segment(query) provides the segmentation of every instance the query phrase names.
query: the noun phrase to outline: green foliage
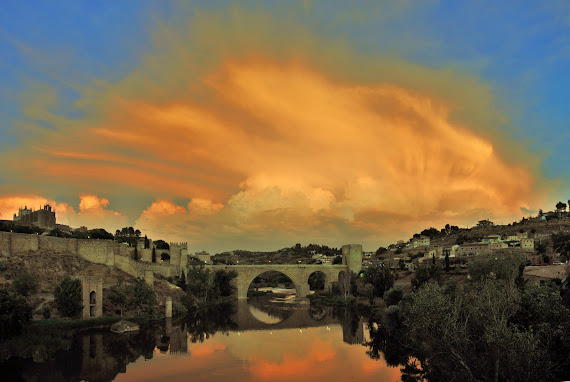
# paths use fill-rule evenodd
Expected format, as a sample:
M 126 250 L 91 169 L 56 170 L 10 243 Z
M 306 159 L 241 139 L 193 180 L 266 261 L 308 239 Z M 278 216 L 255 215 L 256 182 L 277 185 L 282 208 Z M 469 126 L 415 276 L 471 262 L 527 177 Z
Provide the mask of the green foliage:
M 24 326 L 32 317 L 32 308 L 27 301 L 25 297 L 16 293 L 5 286 L 1 286 L 0 289 L 0 340 L 3 340 L 13 335 L 20 334 Z
M 387 248 L 381 246 L 381 247 L 378 248 L 375 253 L 378 257 L 379 256 L 387 252 L 388 251 Z
M 127 292 L 128 296 L 127 307 L 136 309 L 139 313 L 143 312 L 151 314 L 153 310 L 153 306 L 156 302 L 156 295 L 153 289 L 145 282 L 143 278 L 138 278 L 132 283 L 127 286 Z
M 425 265 L 421 265 L 417 267 L 414 275 L 411 280 L 412 288 L 413 290 L 417 290 L 421 286 L 426 283 L 432 280 L 439 283 L 441 278 L 442 273 L 442 269 L 435 264 L 431 264 L 429 267 Z
M 133 259 L 136 261 L 138 261 L 138 251 L 137 247 L 135 247 L 133 253 Z
M 108 290 L 107 299 L 120 311 L 120 315 L 123 316 L 123 310 L 127 307 L 128 301 L 128 291 L 126 285 L 121 283 L 111 286 Z
M 132 247 L 136 247 L 138 240 L 141 235 L 141 231 L 137 229 L 136 231 L 133 227 L 123 227 L 122 229 L 115 232 L 114 240 L 121 243 L 128 243 L 128 245 Z M 147 244 L 149 243 L 148 239 L 145 235 L 145 248 L 148 248 Z
M 525 261 L 525 256 L 521 254 L 509 253 L 497 253 L 497 254 L 477 256 L 474 260 L 469 263 L 468 270 L 472 280 L 477 281 L 489 277 L 512 281 L 518 276 L 519 265 Z
M 162 261 L 169 261 L 170 259 L 170 255 L 168 253 L 164 252 L 160 255 Z
M 396 285 L 385 292 L 383 296 L 383 300 L 384 300 L 387 306 L 394 305 L 396 305 L 402 300 L 403 296 L 403 290 L 401 285 Z
M 156 249 L 163 250 L 168 250 L 170 247 L 168 243 L 163 240 L 159 240 L 161 239 L 154 241 L 154 245 Z
M 385 291 L 389 290 L 393 286 L 394 282 L 394 278 L 389 268 L 387 267 L 376 266 L 372 266 L 367 268 L 363 273 L 362 280 L 365 284 L 370 283 L 374 288 L 374 297 L 382 297 Z
M 185 291 L 187 287 L 186 281 L 186 277 L 184 272 L 182 271 L 177 283 L 177 287 L 178 286 L 183 290 Z
M 332 264 L 334 265 L 338 265 L 342 264 L 342 258 L 339 254 L 338 256 L 336 256 L 333 260 Z
M 95 229 L 93 229 L 88 231 L 88 235 L 90 239 L 102 239 L 113 240 L 113 235 L 109 233 L 106 230 L 99 228 Z
M 152 249 L 152 263 L 156 263 L 156 251 L 154 247 Z
M 440 231 L 433 227 L 428 228 L 430 229 L 425 229 L 422 231 L 421 231 L 420 235 L 425 236 L 427 236 L 431 238 L 434 238 L 440 235 Z
M 570 234 L 566 233 L 559 233 L 551 235 L 552 244 L 554 251 L 558 252 L 562 258 L 567 262 L 570 258 Z
M 238 276 L 235 271 L 230 271 L 220 270 L 215 272 L 213 281 L 214 285 L 214 289 L 218 291 L 219 295 L 217 296 L 213 296 L 214 298 L 231 296 L 233 289 L 231 285 L 231 280 Z
M 51 311 L 49 307 L 47 306 L 45 306 L 42 311 L 42 315 L 44 319 L 49 319 L 51 316 Z
M 20 273 L 14 278 L 13 282 L 13 286 L 17 293 L 27 298 L 30 294 L 36 293 L 38 289 L 38 284 L 35 277 L 29 273 Z
M 428 283 L 415 292 L 404 305 L 402 313 L 407 330 L 408 346 L 414 350 L 416 365 L 408 364 L 402 379 L 411 381 L 413 374 L 427 380 L 452 380 L 517 381 L 560 380 L 558 373 L 562 372 L 570 354 L 570 342 L 568 332 L 570 321 L 569 313 L 562 303 L 558 290 L 550 287 L 532 287 L 521 293 L 512 279 L 483 278 L 452 293 L 434 283 Z
M 402 253 L 402 249 L 399 247 L 398 247 L 395 252 L 395 254 L 401 254 Z
M 547 249 L 547 243 L 545 242 L 541 242 L 536 246 L 536 250 L 539 255 L 543 255 L 546 253 Z
M 314 272 L 309 276 L 308 281 L 308 285 L 309 283 L 310 290 L 317 291 L 322 290 L 324 289 L 325 279 L 325 275 L 321 272 L 316 271 L 318 272 Z
M 78 279 L 73 279 L 67 276 L 55 287 L 54 294 L 54 299 L 56 307 L 62 317 L 78 317 L 83 308 L 82 301 L 82 290 L 81 281 Z

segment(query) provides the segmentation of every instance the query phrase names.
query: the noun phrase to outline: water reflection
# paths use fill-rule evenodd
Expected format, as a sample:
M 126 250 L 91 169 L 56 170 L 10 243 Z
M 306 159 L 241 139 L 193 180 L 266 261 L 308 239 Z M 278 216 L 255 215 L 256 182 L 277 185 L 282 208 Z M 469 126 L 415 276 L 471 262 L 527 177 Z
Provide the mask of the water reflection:
M 400 379 L 400 370 L 387 367 L 380 356 L 375 357 L 383 348 L 377 340 L 368 337 L 365 321 L 354 312 L 307 305 L 299 306 L 277 324 L 270 324 L 257 321 L 246 304 L 226 304 L 193 313 L 181 320 L 169 320 L 160 325 L 143 328 L 140 332 L 127 335 L 119 335 L 105 331 L 95 331 L 74 337 L 68 349 L 55 352 L 45 362 L 37 363 L 32 360 L 13 359 L 0 364 L 0 372 L 3 380 L 45 381 L 145 381 L 163 380 L 171 382 L 179 380 L 217 381 L 230 380 L 234 381 L 283 380 L 313 381 L 317 378 L 325 378 L 331 382 L 357 378 L 362 381 L 375 380 L 395 381 Z M 363 347 L 353 344 L 373 343 L 371 356 L 379 361 L 370 358 Z M 268 306 L 262 300 L 251 304 L 262 311 Z

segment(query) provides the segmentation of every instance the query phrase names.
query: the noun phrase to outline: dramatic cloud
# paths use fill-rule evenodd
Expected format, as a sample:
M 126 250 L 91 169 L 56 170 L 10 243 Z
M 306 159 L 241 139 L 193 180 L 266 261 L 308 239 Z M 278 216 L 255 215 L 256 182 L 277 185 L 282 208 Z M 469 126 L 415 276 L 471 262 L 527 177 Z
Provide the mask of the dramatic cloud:
M 77 213 L 73 207 L 66 203 L 57 203 L 56 201 L 37 196 L 30 195 L 14 196 L 0 196 L 0 213 L 2 218 L 6 220 L 12 220 L 13 214 L 17 214 L 19 208 L 27 207 L 36 210 L 47 204 L 51 205 L 56 214 L 56 220 L 58 224 L 64 224 L 76 228 L 82 226 L 86 226 L 90 228 L 104 228 L 111 232 L 124 226 L 128 225 L 128 218 L 115 211 L 106 209 L 109 203 L 107 199 L 88 194 L 81 194 L 80 199 L 79 208 Z
M 31 174 L 47 188 L 64 186 L 79 193 L 87 190 L 108 195 L 116 206 L 133 195 L 152 199 L 135 223 L 143 232 L 169 240 L 181 240 L 212 250 L 242 247 L 271 248 L 294 241 L 321 241 L 335 245 L 359 241 L 372 247 L 431 225 L 468 224 L 481 217 L 508 217 L 520 215 L 521 208 L 534 208 L 539 198 L 535 165 L 525 150 L 497 131 L 507 118 L 495 107 L 490 86 L 448 69 L 437 70 L 420 67 L 395 57 L 365 57 L 338 43 L 324 41 L 297 24 L 279 22 L 261 12 L 250 14 L 236 9 L 226 14 L 200 14 L 157 27 L 154 35 L 155 49 L 144 57 L 139 67 L 117 83 L 100 82 L 84 89 L 76 106 L 83 116 L 72 120 L 47 112 L 46 103 L 58 102 L 48 92 L 29 100 L 28 117 L 55 125 L 56 129 L 35 131 L 26 146 L 8 155 L 17 159 L 14 173 Z M 105 209 L 110 201 L 84 194 L 76 218 L 95 227 L 125 218 Z

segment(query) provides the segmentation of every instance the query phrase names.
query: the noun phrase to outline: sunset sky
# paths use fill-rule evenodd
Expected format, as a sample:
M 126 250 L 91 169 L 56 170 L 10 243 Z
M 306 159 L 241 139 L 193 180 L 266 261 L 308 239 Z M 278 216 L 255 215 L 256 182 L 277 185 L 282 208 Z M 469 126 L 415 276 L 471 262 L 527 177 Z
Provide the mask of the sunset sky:
M 485 217 L 505 224 L 570 199 L 568 169 L 570 162 L 570 2 L 564 1 L 331 1 L 109 1 L 0 1 L 0 219 L 10 219 L 19 206 L 38 207 L 47 202 L 55 206 L 58 223 L 114 230 L 131 224 L 152 238 L 188 242 L 190 251 L 263 250 L 310 242 L 335 246 L 360 242 L 369 251 L 432 226 L 440 229 L 447 223 L 466 227 Z

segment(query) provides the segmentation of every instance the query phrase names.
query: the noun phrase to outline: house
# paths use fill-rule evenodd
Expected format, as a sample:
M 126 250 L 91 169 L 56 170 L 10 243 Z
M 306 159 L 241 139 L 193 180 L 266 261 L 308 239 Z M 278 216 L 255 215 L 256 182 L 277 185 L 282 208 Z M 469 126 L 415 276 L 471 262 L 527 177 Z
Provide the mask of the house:
M 509 247 L 509 244 L 505 242 L 493 242 L 488 244 L 488 248 L 494 250 L 504 249 Z
M 521 249 L 529 251 L 534 251 L 534 239 L 532 238 L 522 238 L 520 241 L 520 245 Z
M 488 220 L 479 220 L 477 224 L 478 227 L 491 227 L 495 225 L 492 221 Z
M 430 244 L 430 237 L 421 235 L 419 238 L 414 238 L 412 242 L 413 246 L 413 248 L 417 248 L 421 246 L 429 246 Z
M 482 241 L 482 243 L 495 243 L 500 241 L 501 240 L 501 236 L 499 235 L 489 235 L 485 237 L 484 237 Z
M 468 244 L 464 244 L 459 247 L 458 251 L 457 251 L 460 256 L 463 256 L 473 254 L 475 255 L 480 254 L 486 254 L 492 252 L 489 248 L 489 244 L 487 243 L 470 243 Z

